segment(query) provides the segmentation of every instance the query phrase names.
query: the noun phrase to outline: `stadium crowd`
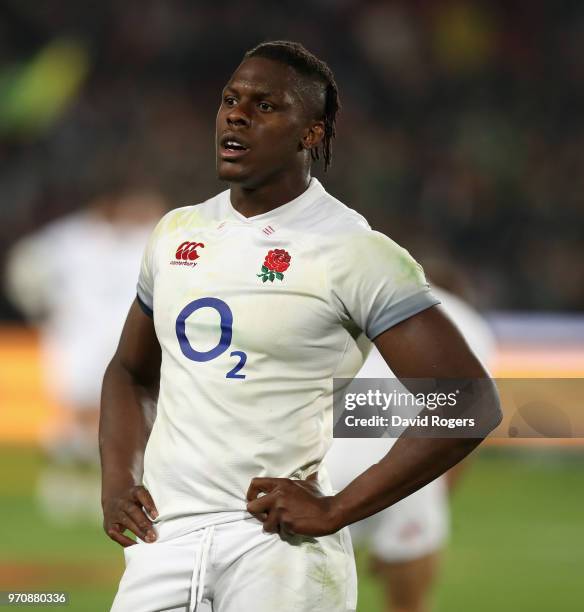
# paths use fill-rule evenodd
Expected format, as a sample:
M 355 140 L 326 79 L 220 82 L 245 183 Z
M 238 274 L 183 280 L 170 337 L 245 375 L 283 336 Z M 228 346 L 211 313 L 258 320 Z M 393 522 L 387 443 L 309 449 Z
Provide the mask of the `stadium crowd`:
M 584 220 L 584 129 L 580 110 L 584 97 L 584 5 L 573 0 L 559 4 L 541 1 L 377 1 L 338 0 L 219 3 L 170 0 L 35 3 L 6 0 L 0 7 L 0 260 L 17 238 L 87 202 L 95 193 L 122 186 L 158 187 L 175 206 L 199 201 L 216 192 L 212 119 L 218 106 L 217 93 L 231 72 L 233 59 L 261 40 L 283 38 L 297 39 L 331 64 L 339 84 L 343 106 L 327 188 L 414 254 L 432 277 L 439 276 L 444 261 L 479 309 L 576 310 L 584 308 L 584 262 L 581 230 Z M 7 299 L 0 296 L 0 320 L 17 316 Z

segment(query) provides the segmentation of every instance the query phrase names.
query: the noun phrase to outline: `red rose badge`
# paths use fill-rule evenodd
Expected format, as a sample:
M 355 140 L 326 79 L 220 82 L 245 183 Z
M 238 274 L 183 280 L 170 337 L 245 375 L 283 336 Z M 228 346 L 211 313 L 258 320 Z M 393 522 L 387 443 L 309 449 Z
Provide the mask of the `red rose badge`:
M 276 278 L 282 281 L 284 277 L 283 273 L 289 268 L 291 257 L 288 252 L 282 249 L 269 250 L 261 269 L 261 273 L 256 275 L 262 278 L 262 282 L 269 280 L 273 282 Z

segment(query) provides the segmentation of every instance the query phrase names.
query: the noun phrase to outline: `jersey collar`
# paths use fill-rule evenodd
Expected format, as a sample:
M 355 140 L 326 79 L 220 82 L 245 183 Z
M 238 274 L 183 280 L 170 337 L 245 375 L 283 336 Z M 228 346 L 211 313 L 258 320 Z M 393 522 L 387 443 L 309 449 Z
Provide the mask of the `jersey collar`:
M 225 192 L 226 196 L 226 207 L 229 216 L 247 224 L 263 224 L 276 221 L 282 222 L 287 219 L 298 214 L 307 207 L 311 205 L 326 193 L 324 188 L 320 182 L 313 176 L 306 190 L 296 198 L 271 210 L 271 211 L 250 217 L 246 217 L 237 211 L 233 206 L 231 202 L 229 190 Z

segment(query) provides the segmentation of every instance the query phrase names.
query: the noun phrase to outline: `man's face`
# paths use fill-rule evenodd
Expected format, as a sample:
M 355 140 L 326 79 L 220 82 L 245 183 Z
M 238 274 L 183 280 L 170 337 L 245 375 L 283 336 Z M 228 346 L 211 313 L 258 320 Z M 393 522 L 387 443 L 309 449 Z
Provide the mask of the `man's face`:
M 216 149 L 218 177 L 222 180 L 239 183 L 246 187 L 254 188 L 263 184 L 271 178 L 302 163 L 302 137 L 310 123 L 299 90 L 299 77 L 290 66 L 268 59 L 256 57 L 247 59 L 238 67 L 223 91 L 216 122 Z

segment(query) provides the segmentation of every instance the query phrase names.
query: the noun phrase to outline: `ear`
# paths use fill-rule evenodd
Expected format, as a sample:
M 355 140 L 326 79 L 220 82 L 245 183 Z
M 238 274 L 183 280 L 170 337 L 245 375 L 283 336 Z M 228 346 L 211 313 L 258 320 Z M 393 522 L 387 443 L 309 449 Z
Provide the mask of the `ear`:
M 314 148 L 318 146 L 321 142 L 324 136 L 324 121 L 316 121 L 305 129 L 303 133 L 301 144 L 303 149 L 309 150 Z

